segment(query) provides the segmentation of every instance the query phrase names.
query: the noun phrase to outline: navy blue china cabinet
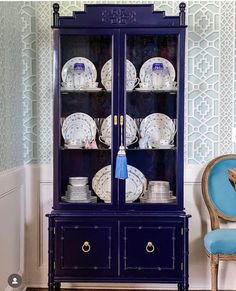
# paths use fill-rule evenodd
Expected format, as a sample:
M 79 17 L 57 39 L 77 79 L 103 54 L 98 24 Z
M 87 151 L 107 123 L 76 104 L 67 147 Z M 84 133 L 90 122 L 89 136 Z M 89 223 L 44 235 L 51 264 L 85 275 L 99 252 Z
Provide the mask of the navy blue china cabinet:
M 166 16 L 164 11 L 153 11 L 153 4 L 138 5 L 126 4 L 86 5 L 83 12 L 74 12 L 72 16 L 60 16 L 59 5 L 55 3 L 53 7 L 53 35 L 54 47 L 53 54 L 54 120 L 54 167 L 53 210 L 48 216 L 49 222 L 49 261 L 48 290 L 60 289 L 61 283 L 66 282 L 161 283 L 176 284 L 179 290 L 188 290 L 188 215 L 184 212 L 183 184 L 184 110 L 185 22 L 185 3 L 180 3 L 178 16 Z M 122 166 L 125 167 L 125 157 L 127 161 L 128 178 L 122 179 Z M 121 164 L 115 164 L 120 146 L 122 150 Z M 116 174 L 116 166 L 120 173 Z

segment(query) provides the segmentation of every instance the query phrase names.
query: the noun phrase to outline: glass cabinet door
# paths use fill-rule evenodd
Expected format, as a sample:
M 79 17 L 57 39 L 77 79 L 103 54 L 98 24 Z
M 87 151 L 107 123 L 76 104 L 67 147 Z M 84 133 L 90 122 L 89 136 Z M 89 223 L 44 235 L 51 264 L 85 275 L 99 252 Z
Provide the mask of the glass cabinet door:
M 116 147 L 113 137 L 117 134 L 113 127 L 114 114 L 116 115 L 113 99 L 117 90 L 116 85 L 113 85 L 113 75 L 118 70 L 117 65 L 113 63 L 115 51 L 113 44 L 115 40 L 112 32 L 106 33 L 100 31 L 91 33 L 76 32 L 73 30 L 61 34 L 60 37 L 59 72 L 60 70 L 59 99 L 60 138 L 58 142 L 59 152 L 59 171 L 58 175 L 59 181 L 59 203 L 63 203 L 63 206 L 70 205 L 78 206 L 83 208 L 87 205 L 104 205 L 105 208 L 115 202 L 115 197 L 111 194 L 116 192 L 116 185 L 112 184 L 113 166 L 112 148 Z
M 178 151 L 179 142 L 178 137 L 178 128 L 183 125 L 178 123 L 178 115 L 183 114 L 179 109 L 179 78 L 178 74 L 179 70 L 178 58 L 179 46 L 179 35 L 176 33 L 165 34 L 156 32 L 152 34 L 149 29 L 148 33 L 136 34 L 133 32 L 124 34 L 124 41 L 125 45 L 124 56 L 125 61 L 124 64 L 124 104 L 123 104 L 125 119 L 125 135 L 126 151 L 129 177 L 123 184 L 125 196 L 123 201 L 127 207 L 134 207 L 138 205 L 142 207 L 164 207 L 175 207 L 178 202 L 178 184 L 178 160 L 181 164 L 181 158 L 182 150 Z

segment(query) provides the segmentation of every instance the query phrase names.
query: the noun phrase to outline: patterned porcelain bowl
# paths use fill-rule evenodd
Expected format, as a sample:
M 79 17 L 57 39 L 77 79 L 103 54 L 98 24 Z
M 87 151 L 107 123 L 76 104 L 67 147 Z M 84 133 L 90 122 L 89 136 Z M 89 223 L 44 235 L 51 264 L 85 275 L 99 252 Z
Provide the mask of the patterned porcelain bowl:
M 74 186 L 83 186 L 87 184 L 88 182 L 88 177 L 70 177 L 69 179 L 69 183 Z

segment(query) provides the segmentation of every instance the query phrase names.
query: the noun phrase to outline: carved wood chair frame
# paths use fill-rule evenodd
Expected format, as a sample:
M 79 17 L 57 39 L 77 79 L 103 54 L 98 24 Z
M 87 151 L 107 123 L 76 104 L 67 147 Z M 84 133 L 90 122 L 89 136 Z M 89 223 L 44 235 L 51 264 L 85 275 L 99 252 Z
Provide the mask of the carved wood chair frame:
M 202 192 L 204 200 L 209 212 L 211 223 L 211 229 L 214 230 L 220 228 L 220 219 L 224 219 L 223 220 L 236 222 L 236 216 L 228 216 L 221 212 L 213 205 L 208 189 L 208 179 L 211 171 L 214 166 L 219 162 L 226 159 L 235 159 L 236 161 L 236 154 L 229 154 L 227 155 L 223 155 L 218 157 L 214 159 L 209 163 L 204 171 L 202 178 Z M 206 250 L 208 257 L 210 257 L 211 269 L 211 290 L 213 291 L 217 291 L 218 273 L 218 269 L 219 261 L 236 261 L 236 254 L 212 254 L 210 253 Z

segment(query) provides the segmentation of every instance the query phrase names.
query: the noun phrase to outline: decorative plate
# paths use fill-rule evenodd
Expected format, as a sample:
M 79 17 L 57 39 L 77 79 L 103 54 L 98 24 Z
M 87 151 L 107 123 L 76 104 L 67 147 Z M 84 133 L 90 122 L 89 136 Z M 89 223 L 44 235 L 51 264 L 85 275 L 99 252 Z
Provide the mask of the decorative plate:
M 174 123 L 170 117 L 162 113 L 154 113 L 147 116 L 141 121 L 140 128 L 140 132 L 142 137 L 144 137 L 147 130 L 151 127 L 157 127 L 167 131 L 168 133 L 169 131 L 171 132 L 175 131 L 175 127 Z
M 155 148 L 160 146 L 160 141 L 163 140 L 171 142 L 173 140 L 175 133 L 175 125 L 171 118 L 164 114 L 160 113 L 154 113 L 147 116 L 147 117 L 143 119 L 140 125 L 140 131 L 141 137 L 148 136 L 149 136 L 148 145 Z M 167 145 L 163 145 L 164 147 Z
M 65 63 L 62 69 L 61 73 L 62 81 L 66 83 L 67 85 L 67 87 L 75 87 L 73 86 L 74 72 L 74 64 L 77 63 L 84 63 L 85 67 L 85 70 L 83 75 L 84 79 L 84 82 L 89 84 L 95 82 L 97 78 L 97 72 L 96 68 L 92 62 L 88 59 L 83 57 L 74 57 Z
M 139 198 L 139 197 L 143 192 L 145 190 L 146 184 L 146 179 L 142 172 L 140 171 L 136 168 L 132 166 L 128 165 L 128 177 L 126 180 L 126 202 L 132 202 Z M 103 200 L 107 203 L 111 203 L 111 165 L 107 165 L 109 166 L 104 167 L 98 171 L 95 175 L 92 180 L 92 187 L 95 193 Z
M 64 121 L 62 127 L 62 135 L 65 140 L 71 140 L 78 141 L 79 148 L 87 139 L 91 142 L 96 136 L 96 131 L 97 129 L 95 121 L 87 114 L 79 112 L 78 112 L 68 116 Z
M 103 66 L 101 72 L 101 81 L 106 90 L 111 90 L 112 71 L 112 59 L 109 59 Z M 137 74 L 135 67 L 131 61 L 127 60 L 126 59 L 126 63 L 127 75 L 126 77 L 127 81 L 127 89 L 128 87 L 131 91 L 132 90 L 128 84 L 131 82 L 135 85 Z
M 148 59 L 142 66 L 140 70 L 139 76 L 142 83 L 148 83 L 150 88 L 152 88 L 152 65 L 155 63 L 162 63 L 164 68 L 168 69 L 171 80 L 172 81 L 174 81 L 176 76 L 175 70 L 173 64 L 172 66 L 171 62 L 164 58 L 160 57 L 155 57 Z
M 137 126 L 133 118 L 126 114 L 126 146 L 128 146 L 136 139 L 138 128 L 137 130 Z M 101 139 L 106 145 L 111 146 L 111 115 L 110 115 L 106 118 L 105 118 L 102 124 L 101 129 Z

